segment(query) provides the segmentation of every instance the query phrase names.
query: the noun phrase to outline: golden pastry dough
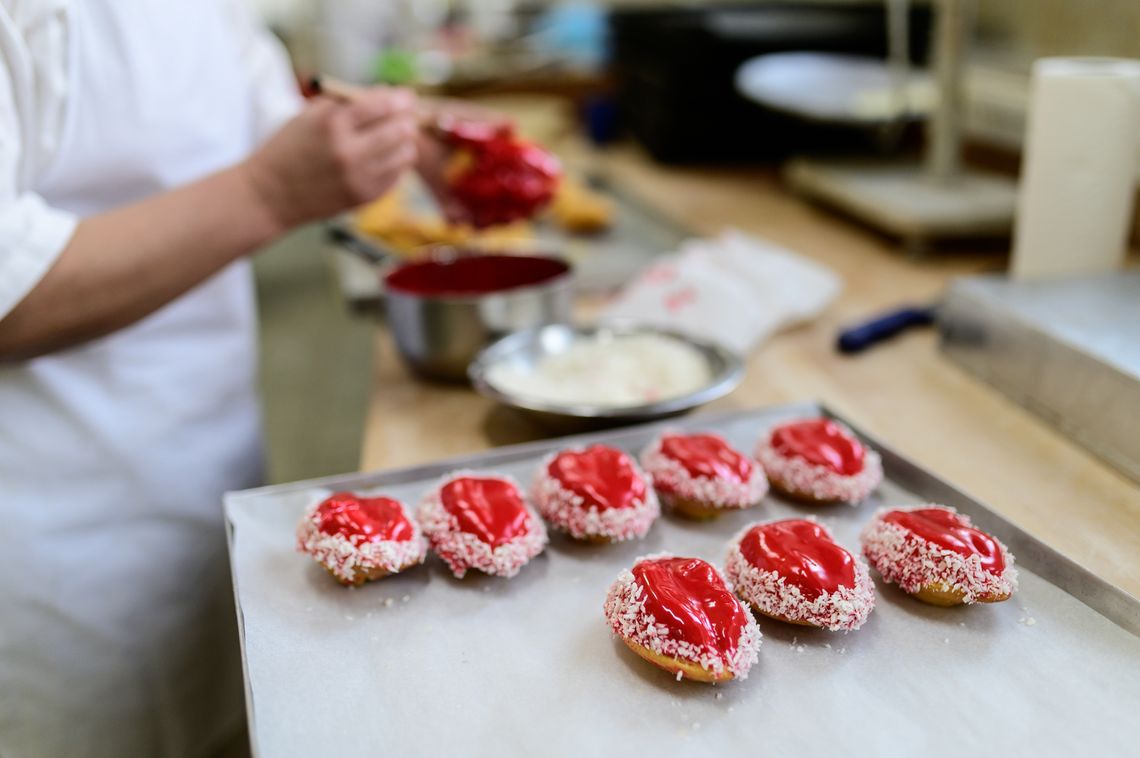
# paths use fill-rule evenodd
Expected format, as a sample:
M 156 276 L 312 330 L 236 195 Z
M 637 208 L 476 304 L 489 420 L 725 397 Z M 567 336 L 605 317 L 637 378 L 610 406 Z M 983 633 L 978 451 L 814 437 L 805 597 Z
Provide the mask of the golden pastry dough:
M 551 218 L 561 228 L 569 232 L 579 234 L 597 233 L 610 228 L 613 224 L 614 204 L 610 198 L 590 188 L 582 182 L 567 177 L 562 179 L 550 207 Z
M 661 495 L 662 501 L 669 509 L 678 514 L 695 521 L 708 521 L 716 518 L 728 511 L 734 511 L 739 509 L 729 509 L 717 507 L 693 498 L 682 497 L 675 495 Z
M 392 574 L 401 572 L 419 564 L 420 560 L 414 560 L 398 567 L 395 571 L 390 571 L 383 566 L 377 566 L 370 569 L 359 567 L 355 569 L 351 580 L 347 580 L 337 574 L 327 566 L 323 566 L 336 581 L 345 586 L 359 587 L 366 583 L 384 578 Z
M 841 500 L 819 498 L 810 492 L 798 489 L 795 486 L 774 474 L 769 474 L 768 479 L 771 491 L 781 495 L 788 499 L 804 504 L 826 505 L 831 504 L 842 504 Z
M 737 594 L 746 605 L 753 610 L 756 614 L 786 623 L 807 627 L 822 628 L 821 626 L 805 621 L 768 613 L 762 610 L 756 605 L 746 598 L 738 590 Z
M 963 591 L 950 589 L 943 584 L 929 584 L 923 586 L 916 592 L 912 596 L 921 601 L 928 604 L 941 607 L 948 607 L 962 604 L 965 596 Z M 993 603 L 1005 601 L 1009 598 L 1010 594 L 981 596 L 976 598 L 976 602 L 983 603 Z
M 696 681 L 711 683 L 726 681 L 734 678 L 730 670 L 726 667 L 719 675 L 704 668 L 698 663 L 661 654 L 623 637 L 622 641 L 634 652 L 647 661 L 675 675 L 680 672 L 682 677 Z
M 491 249 L 496 245 L 534 240 L 533 227 L 525 221 L 493 226 L 480 230 L 464 224 L 450 224 L 437 214 L 412 212 L 407 206 L 406 193 L 402 187 L 397 187 L 360 209 L 355 215 L 355 227 L 365 235 L 375 238 L 398 254 L 407 257 L 413 257 L 433 245 L 468 246 Z

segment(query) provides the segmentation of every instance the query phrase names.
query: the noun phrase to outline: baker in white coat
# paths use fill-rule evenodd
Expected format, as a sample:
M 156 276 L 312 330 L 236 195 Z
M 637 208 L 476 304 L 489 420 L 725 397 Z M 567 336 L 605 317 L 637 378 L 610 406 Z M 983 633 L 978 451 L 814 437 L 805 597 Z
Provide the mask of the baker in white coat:
M 246 255 L 297 225 L 380 196 L 415 159 L 416 106 L 410 93 L 376 88 L 350 106 L 319 99 L 303 107 L 283 53 L 238 0 L 0 0 L 0 757 L 208 755 L 240 728 L 243 709 L 220 506 L 223 491 L 258 483 L 261 462 L 255 374 L 254 304 Z

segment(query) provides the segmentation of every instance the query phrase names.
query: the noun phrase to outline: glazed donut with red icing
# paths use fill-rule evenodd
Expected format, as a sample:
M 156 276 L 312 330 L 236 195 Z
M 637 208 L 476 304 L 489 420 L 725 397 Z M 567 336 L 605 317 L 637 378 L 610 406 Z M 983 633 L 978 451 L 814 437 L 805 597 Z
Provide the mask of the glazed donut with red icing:
M 509 476 L 461 471 L 450 474 L 424 496 L 416 514 L 432 547 L 457 578 L 462 578 L 469 568 L 492 575 L 511 578 L 531 559 L 543 551 L 547 543 L 547 534 L 542 520 L 527 502 L 517 483 Z
M 834 420 L 821 418 L 796 421 L 777 426 L 758 442 L 755 454 L 774 489 L 794 498 L 814 502 L 844 502 L 854 505 L 862 501 L 881 483 L 883 476 L 881 459 L 875 451 L 865 448 L 850 430 Z
M 850 631 L 860 628 L 874 608 L 874 588 L 866 565 L 836 542 L 826 527 L 808 518 L 751 524 L 741 531 L 730 544 L 726 564 L 726 574 L 738 595 L 760 613 L 778 620 L 836 631 Z
M 746 678 L 750 668 L 757 660 L 762 634 L 750 613 L 732 592 L 724 578 L 714 566 L 700 559 L 657 555 L 637 559 L 631 569 L 623 571 L 609 589 L 604 605 L 605 616 L 611 628 L 631 650 L 649 662 L 681 678 L 712 682 Z
M 700 520 L 713 518 L 726 511 L 744 509 L 757 504 L 767 493 L 768 483 L 763 471 L 756 463 L 735 449 L 718 435 L 707 433 L 684 434 L 666 433 L 656 439 L 642 452 L 641 463 L 664 504 L 680 514 Z
M 445 173 L 451 195 L 468 211 L 472 224 L 478 228 L 508 223 L 532 217 L 552 200 L 562 175 L 560 162 L 553 154 L 533 143 L 519 138 L 511 125 L 458 120 L 442 126 L 442 135 L 457 150 Z
M 861 534 L 864 554 L 886 582 L 898 584 L 902 590 L 926 603 L 942 606 L 1005 601 L 1017 590 L 1017 572 L 1014 566 L 1014 557 L 998 539 L 972 526 L 969 518 L 946 506 L 930 504 L 920 506 L 879 510 Z
M 532 493 L 537 510 L 551 525 L 576 539 L 598 542 L 620 541 L 644 537 L 659 515 L 660 509 L 656 495 L 631 457 L 621 450 L 603 445 L 593 445 L 554 453 L 544 460 L 535 478 Z
M 423 562 L 427 549 L 427 541 L 406 505 L 398 500 L 385 497 L 365 497 L 345 492 L 339 492 L 313 503 L 307 510 L 297 527 L 297 546 L 300 551 L 309 554 L 342 584 L 355 586 L 396 573 Z

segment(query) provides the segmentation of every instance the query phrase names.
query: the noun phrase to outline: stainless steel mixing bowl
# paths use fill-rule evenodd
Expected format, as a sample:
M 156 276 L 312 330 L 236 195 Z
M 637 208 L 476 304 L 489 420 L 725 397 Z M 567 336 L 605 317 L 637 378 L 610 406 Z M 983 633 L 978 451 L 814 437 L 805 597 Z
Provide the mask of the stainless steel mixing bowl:
M 500 340 L 481 352 L 470 367 L 469 374 L 473 385 L 478 392 L 520 412 L 554 431 L 565 433 L 604 428 L 659 419 L 686 413 L 699 406 L 726 395 L 738 386 L 744 376 L 744 365 L 739 357 L 722 346 L 672 331 L 646 326 L 575 327 L 564 324 L 557 324 L 511 335 Z M 705 385 L 685 394 L 646 404 L 633 406 L 569 403 L 519 395 L 495 384 L 490 376 L 495 366 L 504 364 L 533 371 L 544 358 L 564 352 L 579 340 L 617 337 L 648 334 L 669 338 L 688 345 L 698 351 L 708 365 L 710 378 Z
M 385 276 L 388 321 L 401 355 L 416 373 L 427 378 L 465 382 L 469 365 L 482 348 L 513 332 L 569 321 L 573 289 L 572 267 L 561 259 L 544 256 L 492 255 L 463 255 L 405 264 Z

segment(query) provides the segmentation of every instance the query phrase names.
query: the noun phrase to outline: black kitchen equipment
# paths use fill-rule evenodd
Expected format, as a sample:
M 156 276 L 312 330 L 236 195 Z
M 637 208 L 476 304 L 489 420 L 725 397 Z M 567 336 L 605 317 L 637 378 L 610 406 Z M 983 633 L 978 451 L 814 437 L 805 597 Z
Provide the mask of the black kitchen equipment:
M 885 58 L 887 53 L 886 8 L 878 5 L 773 2 L 680 8 L 615 10 L 610 16 L 614 69 L 622 124 L 659 161 L 671 163 L 777 159 L 804 149 L 866 147 L 871 144 L 865 131 L 837 125 L 808 123 L 746 100 L 737 93 L 733 79 L 742 62 L 766 53 L 805 51 L 844 53 Z M 910 8 L 909 40 L 912 62 L 920 63 L 926 60 L 931 13 L 925 5 Z

